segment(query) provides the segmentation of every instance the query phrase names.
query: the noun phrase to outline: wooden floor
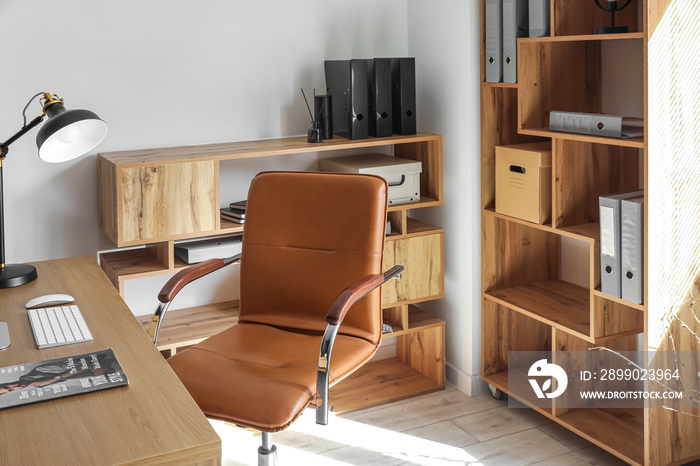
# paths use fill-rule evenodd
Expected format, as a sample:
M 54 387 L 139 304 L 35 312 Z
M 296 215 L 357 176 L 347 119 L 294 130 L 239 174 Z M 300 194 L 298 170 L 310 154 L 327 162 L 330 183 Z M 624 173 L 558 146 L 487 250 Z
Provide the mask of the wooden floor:
M 278 464 L 283 465 L 450 465 L 538 465 L 542 466 L 603 465 L 621 465 L 625 463 L 530 409 L 508 408 L 508 401 L 496 401 L 488 395 L 469 397 L 449 385 L 447 390 L 415 398 L 331 418 L 329 426 L 315 426 L 313 411 L 309 410 L 286 431 L 275 435 L 274 440 L 278 448 Z M 257 435 L 217 421 L 211 421 L 223 441 L 223 465 L 257 465 L 256 451 L 261 438 Z

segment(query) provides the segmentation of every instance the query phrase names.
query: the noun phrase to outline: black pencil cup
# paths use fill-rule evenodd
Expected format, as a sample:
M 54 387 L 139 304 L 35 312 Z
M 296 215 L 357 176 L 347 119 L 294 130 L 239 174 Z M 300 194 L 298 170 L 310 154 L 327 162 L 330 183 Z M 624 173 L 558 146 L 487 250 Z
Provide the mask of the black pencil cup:
M 314 99 L 315 120 L 319 123 L 322 130 L 322 135 L 323 139 L 331 139 L 333 136 L 332 113 L 332 102 L 331 95 L 316 95 Z

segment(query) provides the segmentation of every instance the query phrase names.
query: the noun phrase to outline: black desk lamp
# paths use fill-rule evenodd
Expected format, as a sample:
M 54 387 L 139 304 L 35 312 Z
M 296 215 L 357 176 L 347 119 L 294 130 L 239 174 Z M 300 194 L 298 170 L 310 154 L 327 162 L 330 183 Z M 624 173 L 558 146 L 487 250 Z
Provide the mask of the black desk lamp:
M 46 162 L 55 163 L 67 161 L 83 155 L 95 148 L 105 138 L 107 131 L 107 124 L 91 111 L 82 109 L 66 110 L 63 104 L 64 100 L 52 94 L 41 92 L 31 98 L 23 110 L 24 124 L 20 130 L 6 141 L 0 144 L 0 289 L 23 285 L 32 281 L 37 278 L 37 272 L 33 266 L 24 264 L 5 264 L 4 226 L 3 201 L 3 173 L 2 164 L 8 152 L 8 146 L 41 123 L 45 116 L 49 119 L 39 131 L 36 138 L 39 157 Z M 42 96 L 40 100 L 43 107 L 43 113 L 28 123 L 26 119 L 26 111 L 33 100 L 38 96 Z

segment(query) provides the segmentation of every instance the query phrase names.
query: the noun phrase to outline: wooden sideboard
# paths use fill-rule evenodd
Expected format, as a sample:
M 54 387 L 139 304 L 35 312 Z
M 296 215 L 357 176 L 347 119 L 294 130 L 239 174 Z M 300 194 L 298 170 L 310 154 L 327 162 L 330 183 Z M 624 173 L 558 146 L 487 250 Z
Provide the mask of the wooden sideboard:
M 242 232 L 243 226 L 220 218 L 219 208 L 230 201 L 220 199 L 219 180 L 222 161 L 332 151 L 346 155 L 363 148 L 376 148 L 400 157 L 421 161 L 421 202 L 389 207 L 388 217 L 392 225 L 392 233 L 386 238 L 384 269 L 400 263 L 406 267 L 401 279 L 391 281 L 382 287 L 383 321 L 393 327 L 397 343 L 397 357 L 369 364 L 332 390 L 335 412 L 344 412 L 376 405 L 445 388 L 444 322 L 420 308 L 415 304 L 444 297 L 444 231 L 409 216 L 411 210 L 443 204 L 442 171 L 442 136 L 422 133 L 417 135 L 349 140 L 338 136 L 319 144 L 311 144 L 303 137 L 106 153 L 98 154 L 99 226 L 118 248 L 141 247 L 100 253 L 100 265 L 123 297 L 126 280 L 173 273 L 187 265 L 173 254 L 176 242 L 183 239 L 226 236 Z M 238 302 L 231 301 L 170 312 L 164 322 L 159 347 L 166 355 L 193 344 L 237 322 Z

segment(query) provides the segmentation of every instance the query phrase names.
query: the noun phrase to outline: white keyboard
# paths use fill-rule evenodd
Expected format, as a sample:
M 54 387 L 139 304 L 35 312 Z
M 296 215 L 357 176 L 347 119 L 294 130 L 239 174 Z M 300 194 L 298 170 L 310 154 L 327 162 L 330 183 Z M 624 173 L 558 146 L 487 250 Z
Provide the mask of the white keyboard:
M 34 335 L 36 344 L 38 349 L 42 349 L 57 346 L 75 343 L 79 343 L 94 340 L 79 309 L 76 305 L 61 306 L 33 309 L 28 309 L 28 314 Z

